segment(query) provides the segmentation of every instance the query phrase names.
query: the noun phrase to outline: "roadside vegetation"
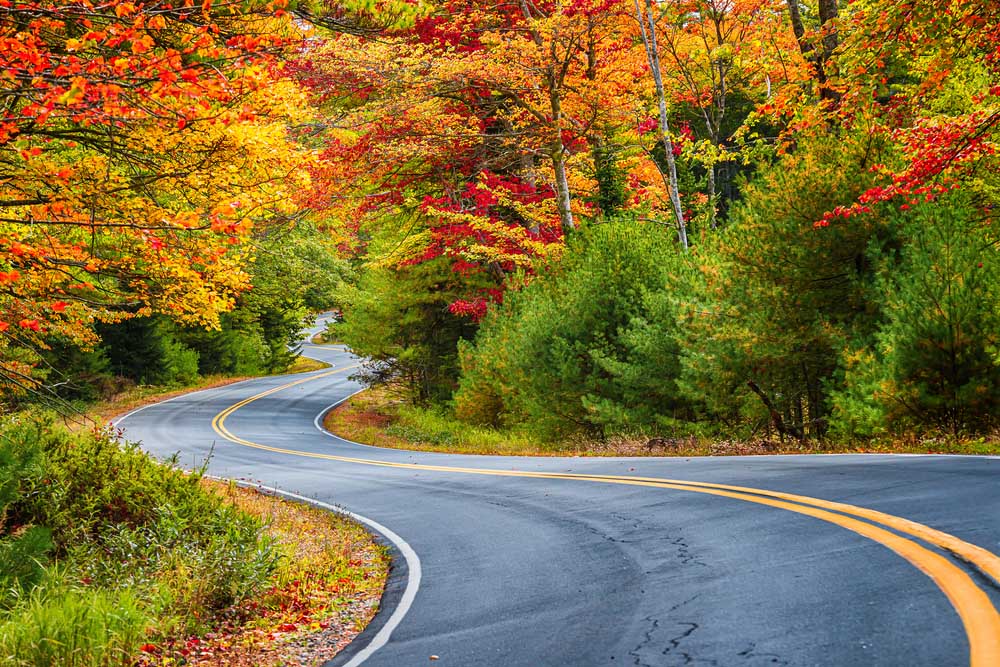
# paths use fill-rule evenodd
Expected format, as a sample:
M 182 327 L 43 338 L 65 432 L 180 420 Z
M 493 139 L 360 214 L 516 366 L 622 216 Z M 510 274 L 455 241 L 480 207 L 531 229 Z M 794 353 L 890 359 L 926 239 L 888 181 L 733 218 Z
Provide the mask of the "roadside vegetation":
M 389 434 L 461 452 L 603 451 L 609 442 L 687 442 L 675 453 L 702 454 L 723 451 L 930 451 L 996 453 L 1000 366 L 996 333 L 1000 328 L 1000 277 L 992 228 L 981 224 L 981 210 L 958 193 L 899 212 L 887 207 L 866 226 L 817 231 L 800 223 L 832 206 L 807 188 L 816 164 L 803 165 L 801 153 L 781 160 L 784 168 L 745 186 L 743 202 L 733 204 L 729 226 L 692 253 L 676 254 L 665 229 L 609 220 L 574 234 L 561 263 L 539 270 L 532 280 L 489 310 L 473 334 L 435 326 L 436 346 L 407 347 L 405 341 L 418 341 L 424 324 L 404 317 L 380 329 L 380 312 L 357 302 L 339 329 L 356 351 L 376 357 L 364 376 L 372 386 L 391 386 L 407 405 L 393 405 Z M 820 178 L 836 190 L 861 177 L 845 168 L 856 146 L 819 140 L 814 150 L 839 156 L 823 159 L 842 166 Z M 393 353 L 369 333 L 401 328 Z M 632 447 L 640 453 L 670 453 L 671 448 Z M 720 441 L 751 444 L 720 449 Z
M 315 66 L 351 72 L 338 90 L 352 101 L 337 109 L 357 122 L 354 144 L 337 139 L 337 164 L 357 178 L 346 192 L 367 197 L 352 211 L 361 221 L 354 248 L 365 261 L 343 293 L 343 318 L 334 335 L 368 361 L 359 376 L 369 387 L 390 389 L 401 403 L 383 404 L 378 393 L 354 400 L 378 406 L 333 416 L 334 430 L 368 442 L 485 453 L 622 450 L 694 454 L 721 451 L 929 451 L 997 453 L 1000 423 L 1000 188 L 997 145 L 1000 140 L 1000 12 L 974 0 L 867 3 L 817 3 L 656 3 L 587 5 L 587 11 L 539 10 L 541 16 L 511 16 L 485 5 L 382 34 L 386 41 L 345 38 Z M 434 123 L 452 128 L 447 150 L 433 144 L 416 117 L 393 113 L 414 100 L 437 112 Z M 348 96 L 361 79 L 364 95 Z
M 217 328 L 196 327 L 177 322 L 165 315 L 134 316 L 98 325 L 95 332 L 99 337 L 92 346 L 83 348 L 56 336 L 34 352 L 38 357 L 32 386 L 12 386 L 0 398 L 5 409 L 12 412 L 49 408 L 68 414 L 75 412 L 96 413 L 109 417 L 156 397 L 173 392 L 207 387 L 254 376 L 321 369 L 324 364 L 298 355 L 302 327 L 313 323 L 313 313 L 332 303 L 349 269 L 344 262 L 322 251 L 323 238 L 303 225 L 283 235 L 284 252 L 277 255 L 278 239 L 264 243 L 258 260 L 248 267 L 253 287 L 234 302 L 232 310 L 220 316 Z M 285 284 L 284 276 L 292 273 L 311 276 L 308 283 Z
M 358 632 L 374 614 L 386 575 L 389 559 L 363 528 L 341 517 L 154 462 L 133 444 L 121 443 L 106 431 L 70 433 L 49 421 L 21 417 L 5 418 L 0 441 L 0 555 L 0 663 L 14 667 L 198 664 L 257 665 L 319 664 Z
M 316 345 L 333 345 L 342 344 L 337 335 L 336 330 L 337 321 L 335 320 L 329 322 L 324 330 L 314 335 L 310 342 Z M 338 318 L 340 317 L 339 312 L 337 310 Z
M 359 393 L 328 413 L 324 419 L 324 428 L 339 436 L 358 443 L 387 448 L 467 454 L 524 456 L 736 456 L 777 454 L 908 453 L 1000 455 L 1000 433 L 994 432 L 980 436 L 956 438 L 945 432 L 887 436 L 860 441 L 839 439 L 805 440 L 760 435 L 743 439 L 703 433 L 667 437 L 636 433 L 621 433 L 600 437 L 579 434 L 557 439 L 539 437 L 526 428 L 470 424 L 457 418 L 446 408 L 430 408 L 414 406 L 389 387 L 378 387 Z

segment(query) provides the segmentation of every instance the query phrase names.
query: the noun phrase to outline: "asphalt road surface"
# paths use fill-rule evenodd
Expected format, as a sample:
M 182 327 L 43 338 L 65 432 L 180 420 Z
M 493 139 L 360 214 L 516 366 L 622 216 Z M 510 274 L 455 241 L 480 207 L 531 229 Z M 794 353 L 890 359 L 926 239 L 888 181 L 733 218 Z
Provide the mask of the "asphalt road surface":
M 211 474 L 249 480 L 354 512 L 370 521 L 396 549 L 394 571 L 377 620 L 329 667 L 484 666 L 511 667 L 666 666 L 883 665 L 1000 667 L 1000 503 L 1000 458 L 866 455 L 693 458 L 573 458 L 483 457 L 378 449 L 349 442 L 320 431 L 318 416 L 361 387 L 349 379 L 357 360 L 342 348 L 306 346 L 306 355 L 328 361 L 334 368 L 301 375 L 263 378 L 187 395 L 136 411 L 121 422 L 128 436 L 159 457 L 179 452 L 182 465 L 198 465 L 210 455 Z

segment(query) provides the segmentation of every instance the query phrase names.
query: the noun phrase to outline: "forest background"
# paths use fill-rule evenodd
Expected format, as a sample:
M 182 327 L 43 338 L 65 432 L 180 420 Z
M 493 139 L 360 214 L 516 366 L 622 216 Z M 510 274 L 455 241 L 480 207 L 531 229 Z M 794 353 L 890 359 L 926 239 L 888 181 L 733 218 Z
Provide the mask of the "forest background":
M 245 375 L 287 369 L 303 318 L 323 307 L 343 310 L 335 335 L 367 359 L 363 380 L 391 387 L 418 408 L 470 424 L 526 431 L 538 438 L 707 435 L 853 441 L 921 434 L 979 437 L 995 430 L 1000 398 L 996 143 L 1000 111 L 1000 9 L 986 0 L 806 2 L 751 0 L 267 3 L 4 2 L 0 139 L 0 395 L 6 412 L 94 401 L 134 384 L 184 385 L 210 374 Z

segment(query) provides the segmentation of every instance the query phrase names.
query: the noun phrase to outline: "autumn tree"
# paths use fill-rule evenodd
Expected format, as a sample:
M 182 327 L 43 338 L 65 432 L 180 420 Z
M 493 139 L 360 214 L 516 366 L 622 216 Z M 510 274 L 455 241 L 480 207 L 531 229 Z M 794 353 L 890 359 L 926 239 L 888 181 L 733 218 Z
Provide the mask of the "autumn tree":
M 85 345 L 94 343 L 93 323 L 159 311 L 186 322 L 213 325 L 250 281 L 244 268 L 253 252 L 246 242 L 255 226 L 285 220 L 296 211 L 291 194 L 305 185 L 304 155 L 286 139 L 286 123 L 302 105 L 292 84 L 285 82 L 273 56 L 280 47 L 300 38 L 298 30 L 276 5 L 228 3 L 140 4 L 115 0 L 95 7 L 92 3 L 7 2 L 0 20 L 0 93 L 4 101 L 0 130 L 0 370 L 6 385 L 33 390 L 31 349 L 44 348 L 53 336 Z
M 796 89 L 805 76 L 804 63 L 792 47 L 794 38 L 782 21 L 775 0 L 696 0 L 659 3 L 655 12 L 647 15 L 647 21 L 654 19 L 649 31 L 659 33 L 658 42 L 664 75 L 663 93 L 671 107 L 697 130 L 688 150 L 693 159 L 704 168 L 708 226 L 716 228 L 720 191 L 727 202 L 735 198 L 731 188 L 737 170 L 763 139 L 761 131 L 769 119 L 782 112 L 796 100 Z M 766 105 L 767 113 L 758 113 Z
M 406 235 L 395 252 L 396 261 L 428 260 L 444 252 L 453 255 L 458 271 L 486 271 L 494 276 L 498 290 L 511 270 L 530 268 L 531 258 L 544 256 L 564 231 L 575 229 L 578 217 L 596 214 L 589 197 L 608 136 L 633 120 L 634 63 L 621 55 L 630 48 L 629 23 L 615 3 L 539 6 L 517 3 L 496 5 L 461 3 L 418 18 L 411 29 L 391 31 L 378 41 L 342 35 L 308 54 L 302 72 L 319 96 L 333 105 L 321 185 L 338 184 L 318 194 L 341 219 L 398 220 Z M 479 314 L 484 300 L 473 298 L 474 312 Z
M 836 59 L 842 80 L 843 99 L 841 121 L 853 127 L 866 127 L 871 134 L 889 138 L 897 150 L 896 158 L 874 166 L 879 181 L 851 205 L 829 212 L 818 224 L 825 225 L 866 212 L 879 202 L 892 201 L 904 209 L 976 181 L 993 167 L 1000 119 L 1000 61 L 995 50 L 1000 33 L 1000 10 L 994 3 L 974 0 L 935 0 L 926 2 L 856 3 L 841 34 L 841 50 Z

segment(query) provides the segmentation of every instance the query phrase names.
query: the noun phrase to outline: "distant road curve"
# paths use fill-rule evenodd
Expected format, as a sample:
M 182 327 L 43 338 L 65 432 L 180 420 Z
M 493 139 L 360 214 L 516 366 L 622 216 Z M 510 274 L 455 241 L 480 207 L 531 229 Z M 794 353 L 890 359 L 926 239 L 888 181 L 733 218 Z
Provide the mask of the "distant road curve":
M 481 665 L 503 667 L 628 665 L 645 666 L 901 665 L 1000 667 L 1000 458 L 983 457 L 854 455 L 699 458 L 577 458 L 485 457 L 388 450 L 350 443 L 316 428 L 325 409 L 360 389 L 349 377 L 358 361 L 341 347 L 305 345 L 306 355 L 331 363 L 333 368 L 302 375 L 262 378 L 179 397 L 135 411 L 120 421 L 128 436 L 159 456 L 180 452 L 182 463 L 196 465 L 211 453 L 210 473 L 255 481 L 305 499 L 358 513 L 394 543 L 399 555 L 383 608 L 371 626 L 329 666 Z

